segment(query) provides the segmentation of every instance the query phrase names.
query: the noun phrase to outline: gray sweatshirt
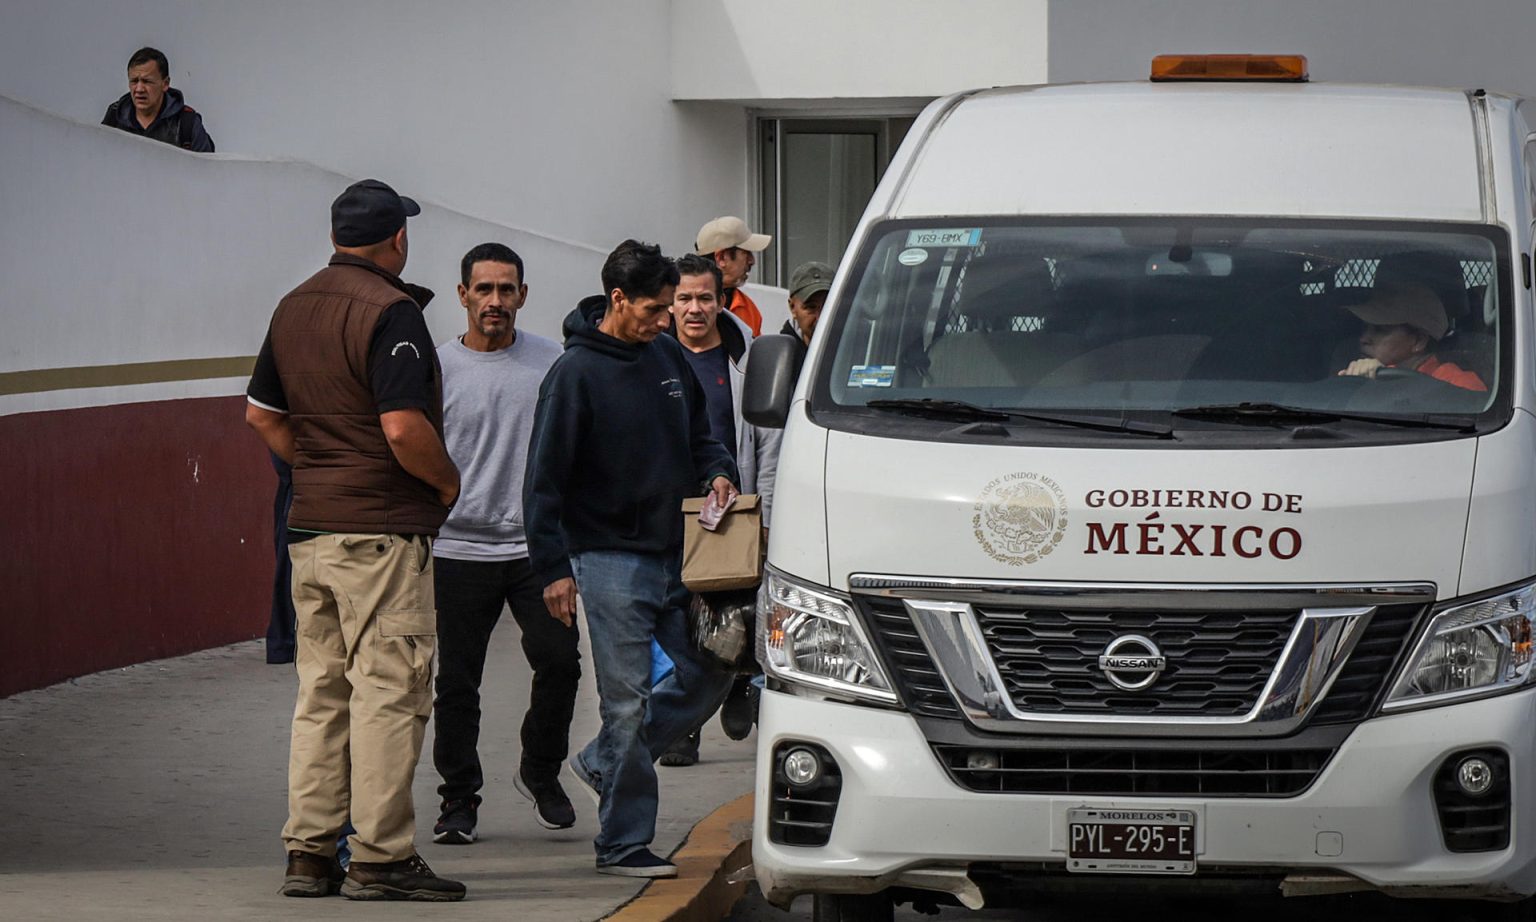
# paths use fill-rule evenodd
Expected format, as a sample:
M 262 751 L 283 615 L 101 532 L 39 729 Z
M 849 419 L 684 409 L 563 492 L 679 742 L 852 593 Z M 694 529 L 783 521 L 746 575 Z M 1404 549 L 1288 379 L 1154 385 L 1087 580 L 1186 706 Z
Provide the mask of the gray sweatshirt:
M 528 556 L 523 520 L 522 484 L 539 387 L 548 370 L 563 349 L 556 341 L 519 330 L 511 347 L 488 354 L 471 350 L 456 338 L 437 347 L 443 375 L 445 443 L 450 456 L 461 473 L 461 493 L 434 545 L 434 555 L 459 560 L 504 561 Z

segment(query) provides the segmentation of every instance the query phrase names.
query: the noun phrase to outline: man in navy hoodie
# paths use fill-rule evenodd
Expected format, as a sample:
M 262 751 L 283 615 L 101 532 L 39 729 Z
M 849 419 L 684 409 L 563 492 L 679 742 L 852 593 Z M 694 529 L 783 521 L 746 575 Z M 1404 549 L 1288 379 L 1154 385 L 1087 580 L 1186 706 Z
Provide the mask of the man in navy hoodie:
M 198 152 L 214 152 L 215 146 L 204 126 L 200 114 L 185 104 L 182 92 L 170 87 L 168 59 L 156 48 L 146 47 L 140 49 L 131 56 L 127 69 L 129 91 L 108 107 L 101 124 Z
M 524 482 L 524 511 L 530 561 L 544 584 L 544 599 L 550 614 L 568 625 L 575 616 L 578 590 L 584 605 L 603 724 L 599 736 L 568 761 L 577 778 L 598 796 L 600 831 L 594 842 L 599 873 L 636 877 L 675 877 L 677 867 L 652 853 L 658 796 L 654 762 L 667 745 L 708 717 L 729 691 L 731 675 L 708 664 L 689 643 L 686 613 L 691 594 L 681 583 L 682 499 L 709 490 L 723 503 L 734 493 L 740 477 L 727 449 L 712 437 L 704 393 L 675 338 L 660 335 L 668 326 L 679 271 L 657 246 L 627 240 L 609 255 L 601 272 L 605 294 L 583 299 L 564 322 L 566 349 L 541 384 Z M 674 673 L 651 688 L 653 637 L 675 663 Z

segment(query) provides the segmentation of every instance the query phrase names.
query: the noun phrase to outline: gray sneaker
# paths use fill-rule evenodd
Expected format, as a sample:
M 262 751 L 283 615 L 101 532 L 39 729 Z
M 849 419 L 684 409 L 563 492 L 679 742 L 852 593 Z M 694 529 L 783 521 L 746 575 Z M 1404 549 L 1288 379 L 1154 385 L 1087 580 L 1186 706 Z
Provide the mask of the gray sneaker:
M 600 775 L 587 769 L 581 758 L 581 753 L 578 751 L 570 756 L 566 763 L 566 768 L 578 784 L 579 788 L 585 791 L 591 798 L 595 806 L 600 806 L 601 800 L 601 780 Z

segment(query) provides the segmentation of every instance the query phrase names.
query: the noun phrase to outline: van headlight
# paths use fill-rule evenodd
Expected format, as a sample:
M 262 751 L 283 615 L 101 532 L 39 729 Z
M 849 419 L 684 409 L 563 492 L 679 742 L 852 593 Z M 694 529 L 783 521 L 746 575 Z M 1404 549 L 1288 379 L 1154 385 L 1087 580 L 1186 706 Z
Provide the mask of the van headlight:
M 889 680 L 847 598 L 790 578 L 767 568 L 759 596 L 759 659 L 767 673 L 788 682 L 884 703 L 897 702 Z
M 1432 619 L 1396 680 L 1383 710 L 1388 711 L 1427 706 L 1512 690 L 1532 683 L 1533 621 L 1536 617 L 1536 583 L 1497 596 L 1444 610 Z

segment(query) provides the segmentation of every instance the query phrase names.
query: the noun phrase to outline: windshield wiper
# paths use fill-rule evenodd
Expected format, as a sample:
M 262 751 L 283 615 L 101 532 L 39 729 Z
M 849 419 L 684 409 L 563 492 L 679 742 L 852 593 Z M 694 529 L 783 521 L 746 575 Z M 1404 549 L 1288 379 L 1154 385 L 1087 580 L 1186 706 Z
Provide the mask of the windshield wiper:
M 871 399 L 865 406 L 880 410 L 889 410 L 932 419 L 960 421 L 1030 421 L 1078 428 L 1163 438 L 1173 438 L 1172 428 L 1120 418 L 1115 419 L 1069 416 L 1028 412 L 1013 409 L 984 407 L 962 401 L 930 398 Z
M 1009 414 L 962 401 L 927 398 L 903 398 L 899 399 L 876 399 L 868 401 L 865 405 L 875 409 L 887 409 L 927 418 L 958 421 L 1007 421 Z
M 1436 416 L 1427 414 L 1418 416 L 1400 416 L 1317 409 L 1262 402 L 1244 402 L 1236 404 L 1215 404 L 1181 408 L 1171 412 L 1175 416 L 1196 419 L 1221 420 L 1236 422 L 1290 422 L 1298 424 L 1335 422 L 1346 420 L 1413 428 L 1441 429 L 1468 432 L 1475 432 L 1475 420 L 1471 417 L 1455 415 Z

